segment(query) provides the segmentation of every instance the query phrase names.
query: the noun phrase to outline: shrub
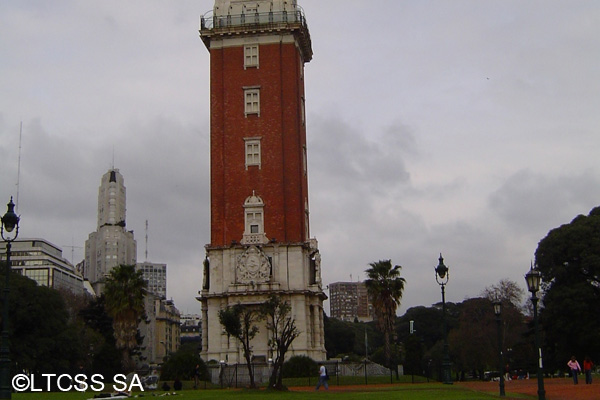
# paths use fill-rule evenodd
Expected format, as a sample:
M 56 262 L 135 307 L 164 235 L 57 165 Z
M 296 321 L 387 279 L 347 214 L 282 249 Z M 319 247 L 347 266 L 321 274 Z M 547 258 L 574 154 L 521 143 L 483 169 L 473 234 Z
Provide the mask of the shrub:
M 283 368 L 283 377 L 287 378 L 308 377 L 314 375 L 318 372 L 318 364 L 308 356 L 300 355 L 298 356 L 294 356 L 284 363 Z
M 161 380 L 172 380 L 176 378 L 187 380 L 193 379 L 195 367 L 198 363 L 200 367 L 200 380 L 208 380 L 208 371 L 206 365 L 200 357 L 199 357 L 196 343 L 190 343 L 181 346 L 179 350 L 171 355 L 168 360 L 164 363 L 161 369 Z

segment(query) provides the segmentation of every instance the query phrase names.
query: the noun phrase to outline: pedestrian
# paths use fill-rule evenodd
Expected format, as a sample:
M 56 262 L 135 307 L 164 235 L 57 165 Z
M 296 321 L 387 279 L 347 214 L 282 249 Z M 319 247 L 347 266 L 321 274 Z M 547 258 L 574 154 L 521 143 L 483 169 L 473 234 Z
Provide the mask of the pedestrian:
M 584 357 L 583 368 L 585 374 L 586 380 L 586 384 L 592 384 L 592 369 L 594 365 L 589 356 Z
M 578 379 L 577 375 L 581 370 L 581 368 L 575 356 L 572 356 L 570 360 L 569 360 L 567 364 L 572 374 L 574 385 L 578 384 Z
M 321 363 L 319 370 L 319 380 L 315 389 L 317 392 L 322 384 L 324 386 L 325 390 L 328 390 L 328 385 L 327 380 L 329 379 L 326 367 L 322 364 Z
M 508 364 L 506 364 L 505 371 L 505 381 L 509 381 L 513 378 L 511 378 L 510 369 L 510 365 Z
M 194 388 L 196 389 L 198 385 L 200 374 L 200 367 L 198 363 L 195 367 L 193 374 L 194 378 Z

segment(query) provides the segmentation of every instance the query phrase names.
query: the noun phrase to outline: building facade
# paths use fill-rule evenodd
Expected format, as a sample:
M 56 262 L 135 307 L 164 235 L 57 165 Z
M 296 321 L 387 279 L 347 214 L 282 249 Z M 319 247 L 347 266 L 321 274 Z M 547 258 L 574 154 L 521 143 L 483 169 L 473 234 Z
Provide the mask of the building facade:
M 12 270 L 37 282 L 38 285 L 50 287 L 56 289 L 66 289 L 76 294 L 83 294 L 83 277 L 77 271 L 73 265 L 62 256 L 62 250 L 57 246 L 43 239 L 35 238 L 31 239 L 17 239 L 12 243 L 11 260 Z M 6 260 L 6 243 L 0 240 L 0 259 Z
M 336 282 L 329 285 L 330 303 L 330 316 L 334 318 L 345 321 L 352 321 L 357 320 L 361 322 L 373 321 L 373 313 L 372 304 L 368 295 L 367 289 L 364 282 Z
M 148 292 L 153 294 L 160 298 L 164 299 L 166 298 L 167 266 L 166 264 L 146 262 L 136 264 L 136 270 L 142 271 L 143 277 L 147 284 L 147 288 Z
M 211 243 L 206 245 L 207 258 L 204 264 L 204 279 L 199 298 L 202 305 L 202 357 L 206 360 L 242 361 L 241 348 L 224 334 L 218 320 L 218 311 L 238 303 L 256 308 L 274 293 L 292 306 L 292 315 L 301 334 L 292 344 L 288 355 L 306 355 L 316 360 L 325 359 L 323 327 L 323 302 L 326 298 L 321 285 L 320 256 L 316 239 L 310 239 L 304 82 L 304 65 L 312 59 L 311 41 L 304 14 L 295 1 L 272 0 L 268 1 L 216 0 L 212 11 L 201 19 L 200 36 L 210 53 L 211 121 L 210 146 L 211 174 Z M 263 326 L 252 344 L 255 357 L 272 358 L 269 347 L 267 329 Z
M 139 324 L 139 330 L 142 341 L 140 358 L 138 361 L 138 366 L 145 364 L 162 364 L 167 356 L 177 351 L 181 342 L 180 314 L 172 300 L 167 300 L 148 292 L 144 299 L 146 319 Z
M 89 234 L 89 237 L 85 244 L 85 260 L 83 275 L 92 285 L 97 295 L 102 293 L 105 278 L 113 268 L 121 264 L 132 265 L 136 263 L 137 253 L 137 245 L 132 231 L 126 231 L 126 191 L 123 178 L 118 169 L 112 168 L 102 176 L 98 197 L 97 230 Z

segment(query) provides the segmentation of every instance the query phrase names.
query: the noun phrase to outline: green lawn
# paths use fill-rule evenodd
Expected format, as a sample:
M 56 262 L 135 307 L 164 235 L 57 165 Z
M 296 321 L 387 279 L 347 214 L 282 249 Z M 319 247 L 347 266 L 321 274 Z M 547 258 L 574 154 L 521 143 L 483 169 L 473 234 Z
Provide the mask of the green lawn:
M 304 392 L 268 392 L 264 390 L 256 391 L 230 389 L 188 390 L 179 391 L 176 396 L 165 396 L 166 399 L 181 400 L 288 400 L 302 400 L 307 398 L 320 399 L 353 400 L 396 400 L 400 398 L 404 400 L 481 400 L 500 399 L 497 394 L 478 393 L 463 388 L 457 385 L 450 386 L 437 383 L 421 383 L 417 384 L 402 384 L 379 388 L 368 388 L 360 392 L 327 392 L 322 389 L 316 392 L 311 389 Z M 93 392 L 82 393 L 78 392 L 60 393 L 52 393 L 39 392 L 35 393 L 16 393 L 11 397 L 16 400 L 85 400 L 93 397 L 97 393 Z M 162 391 L 137 393 L 138 396 L 149 397 L 159 396 L 165 392 Z

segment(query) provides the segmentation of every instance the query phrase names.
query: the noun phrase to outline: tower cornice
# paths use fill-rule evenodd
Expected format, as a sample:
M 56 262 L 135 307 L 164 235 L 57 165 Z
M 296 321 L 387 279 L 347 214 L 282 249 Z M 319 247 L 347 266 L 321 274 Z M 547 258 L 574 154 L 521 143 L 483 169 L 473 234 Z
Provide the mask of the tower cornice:
M 257 12 L 257 13 L 233 15 L 215 15 L 210 11 L 201 17 L 200 26 L 200 37 L 209 51 L 211 47 L 211 41 L 218 39 L 224 39 L 236 36 L 253 36 L 271 34 L 280 34 L 287 33 L 292 34 L 297 42 L 303 57 L 304 62 L 309 62 L 312 58 L 313 53 L 310 35 L 304 14 L 300 8 L 289 12 L 285 11 Z

